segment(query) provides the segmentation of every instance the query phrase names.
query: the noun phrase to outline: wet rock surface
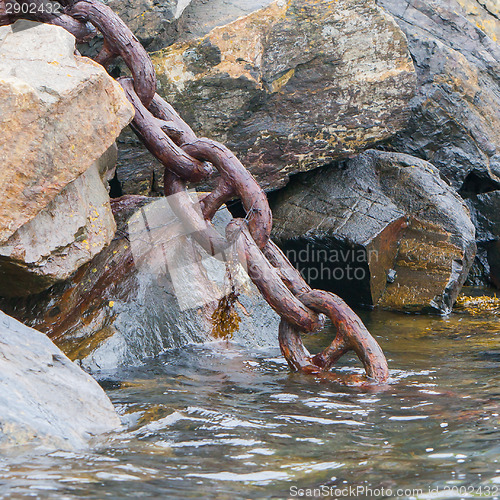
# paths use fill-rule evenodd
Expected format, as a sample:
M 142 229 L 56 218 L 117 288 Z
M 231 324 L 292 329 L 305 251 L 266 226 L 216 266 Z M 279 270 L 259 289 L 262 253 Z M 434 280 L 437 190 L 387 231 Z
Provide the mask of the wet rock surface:
M 407 105 L 414 92 L 414 68 L 408 53 L 405 38 L 393 20 L 371 1 L 343 0 L 336 2 L 323 2 L 316 0 L 300 1 L 277 2 L 224 26 L 216 28 L 204 37 L 176 44 L 152 55 L 159 79 L 159 91 L 177 110 L 199 135 L 219 140 L 232 149 L 266 189 L 274 189 L 285 185 L 291 173 L 309 170 L 363 149 L 368 145 L 387 138 L 404 127 L 407 117 Z M 161 178 L 161 170 L 155 177 Z
M 465 13 L 454 0 L 378 0 L 378 4 L 392 14 L 408 38 L 408 46 L 414 60 L 418 78 L 418 92 L 412 103 L 412 115 L 407 128 L 390 141 L 391 147 L 398 151 L 414 155 L 432 162 L 456 189 L 467 195 L 500 188 L 500 109 L 498 105 L 498 97 L 500 90 L 500 45 L 487 36 L 483 30 L 465 18 Z
M 0 311 L 0 341 L 1 345 L 0 368 L 1 389 L 0 394 L 0 451 L 19 453 L 25 447 L 33 448 L 73 450 L 85 447 L 91 438 L 103 433 L 115 430 L 120 426 L 120 420 L 108 398 L 97 382 L 73 363 L 43 334 L 22 324 Z
M 407 155 L 370 150 L 344 163 L 301 175 L 275 197 L 272 204 L 274 219 L 274 235 L 289 257 L 314 287 L 327 289 L 335 292 L 354 304 L 375 305 L 393 310 L 449 312 L 466 278 L 475 254 L 475 234 L 467 207 L 453 189 L 440 178 L 438 170 L 427 162 Z
M 2 306 L 12 315 L 45 333 L 72 359 L 91 372 L 109 371 L 124 365 L 141 364 L 146 357 L 158 355 L 166 349 L 180 347 L 193 342 L 214 340 L 214 315 L 219 299 L 231 292 L 225 265 L 199 253 L 199 247 L 193 246 L 169 208 L 166 199 L 132 196 L 113 200 L 113 208 L 118 224 L 117 236 L 111 244 L 67 281 L 42 293 L 23 300 L 3 301 Z M 279 317 L 274 313 L 247 278 L 234 275 L 233 283 L 239 296 L 234 308 L 240 319 L 238 331 L 227 333 L 237 341 L 254 345 L 276 345 Z M 215 218 L 222 231 L 231 216 L 227 210 L 220 210 Z

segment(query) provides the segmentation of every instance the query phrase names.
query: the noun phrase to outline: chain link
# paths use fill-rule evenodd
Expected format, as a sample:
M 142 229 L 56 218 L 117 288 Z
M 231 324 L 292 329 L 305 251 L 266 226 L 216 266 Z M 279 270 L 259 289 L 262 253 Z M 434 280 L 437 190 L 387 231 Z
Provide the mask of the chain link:
M 96 0 L 62 0 L 66 16 L 72 16 L 80 29 L 92 25 L 104 36 L 104 45 L 96 60 L 106 67 L 120 55 L 132 74 L 132 78 L 119 78 L 118 80 L 136 111 L 131 127 L 148 149 L 165 167 L 164 185 L 165 195 L 170 197 L 172 209 L 194 236 L 198 243 L 211 255 L 223 255 L 232 243 L 238 247 L 238 254 L 250 277 L 271 307 L 281 316 L 279 339 L 282 352 L 293 370 L 320 375 L 326 373 L 341 356 L 351 350 L 355 351 L 364 366 L 367 377 L 379 383 L 387 382 L 388 375 L 387 362 L 380 347 L 370 334 L 360 319 L 344 301 L 332 293 L 320 290 L 312 290 L 278 247 L 270 240 L 272 216 L 266 195 L 254 178 L 229 149 L 217 142 L 206 138 L 199 138 L 170 105 L 156 93 L 156 75 L 149 55 L 122 20 L 107 6 Z M 323 326 L 325 313 L 338 331 L 332 343 L 319 354 L 312 356 L 304 346 L 301 333 L 315 333 Z M 240 198 L 246 213 L 245 219 L 234 219 L 227 225 L 225 237 L 216 230 L 211 221 L 218 209 L 234 197 Z M 187 182 L 195 183 L 207 178 L 215 169 L 220 174 L 217 186 L 196 206 L 187 191 Z M 0 0 L 0 15 L 2 4 L 7 0 Z M 54 22 L 53 18 L 40 21 Z M 16 0 L 21 3 L 33 0 Z

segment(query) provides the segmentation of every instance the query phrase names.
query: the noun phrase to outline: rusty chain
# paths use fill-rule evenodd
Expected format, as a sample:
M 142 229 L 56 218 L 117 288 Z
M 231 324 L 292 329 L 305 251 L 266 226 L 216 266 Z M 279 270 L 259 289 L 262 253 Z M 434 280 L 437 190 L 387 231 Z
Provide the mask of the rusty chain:
M 367 376 L 375 382 L 384 383 L 388 377 L 387 362 L 380 347 L 359 318 L 342 299 L 330 292 L 311 289 L 277 246 L 270 240 L 272 216 L 266 195 L 254 178 L 228 148 L 218 142 L 205 138 L 198 138 L 172 107 L 156 93 L 156 74 L 149 55 L 126 25 L 109 7 L 97 0 L 59 0 L 65 12 L 57 17 L 44 15 L 17 16 L 60 25 L 71 32 L 79 40 L 87 40 L 97 30 L 104 36 L 104 45 L 96 60 L 106 68 L 118 55 L 122 58 L 133 76 L 117 79 L 136 112 L 131 127 L 148 149 L 165 166 L 164 185 L 165 195 L 170 197 L 173 210 L 194 236 L 197 242 L 211 255 L 223 254 L 230 244 L 237 244 L 241 261 L 252 280 L 271 307 L 280 315 L 279 340 L 281 350 L 291 369 L 321 376 L 327 373 L 338 359 L 348 351 L 354 351 L 362 362 Z M 320 353 L 312 356 L 302 342 L 301 333 L 316 333 L 323 324 L 324 313 L 338 330 L 333 342 Z M 240 198 L 247 215 L 245 219 L 234 219 L 227 225 L 225 237 L 216 230 L 211 221 L 218 209 L 231 198 Z M 200 201 L 201 211 L 196 207 L 187 191 L 187 182 L 195 183 L 207 178 L 215 169 L 219 172 L 218 186 Z M 12 23 L 16 16 L 5 16 L 6 2 L 45 4 L 51 0 L 0 0 L 0 25 Z

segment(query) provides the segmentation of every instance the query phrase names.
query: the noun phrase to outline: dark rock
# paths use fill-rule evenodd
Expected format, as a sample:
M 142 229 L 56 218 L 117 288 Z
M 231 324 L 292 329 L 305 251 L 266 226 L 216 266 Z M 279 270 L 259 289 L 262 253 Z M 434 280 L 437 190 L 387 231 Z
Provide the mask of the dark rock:
M 119 151 L 116 172 L 116 178 L 119 188 L 119 197 L 123 194 L 131 194 L 147 196 L 154 196 L 163 193 L 163 178 L 164 168 L 162 164 L 154 158 L 128 126 L 122 133 L 118 140 Z
M 466 200 L 471 212 L 471 217 L 476 229 L 476 239 L 478 244 L 477 267 L 476 274 L 469 279 L 484 283 L 484 277 L 500 289 L 500 191 L 494 191 L 477 195 Z
M 494 285 L 498 288 L 500 288 L 500 240 L 496 240 L 487 246 L 487 256 L 489 267 L 489 278 Z
M 374 143 L 388 138 L 406 125 L 408 103 L 414 92 L 414 69 L 407 50 L 405 38 L 393 20 L 370 0 L 343 0 L 333 3 L 324 3 L 319 0 L 293 1 L 286 3 L 280 1 L 222 27 L 216 28 L 203 38 L 176 44 L 152 55 L 159 78 L 159 91 L 180 113 L 198 134 L 221 141 L 233 150 L 267 190 L 285 185 L 290 174 L 312 169 L 361 150 Z M 141 178 L 136 169 L 132 176 Z M 141 192 L 146 188 L 140 179 Z M 138 193 L 124 189 L 124 193 Z
M 191 0 L 104 0 L 104 2 L 116 12 L 129 27 L 146 49 L 151 51 L 160 49 L 175 42 L 178 37 L 178 24 L 184 10 Z M 102 46 L 102 38 L 99 33 L 89 44 L 80 44 L 79 49 L 84 55 L 94 56 Z
M 313 287 L 334 291 L 355 305 L 374 305 L 395 310 L 410 311 L 432 310 L 446 313 L 450 311 L 472 264 L 475 251 L 474 230 L 467 207 L 453 189 L 440 178 L 438 170 L 427 162 L 404 154 L 382 152 L 371 150 L 347 162 L 299 176 L 277 195 L 272 203 L 274 218 L 274 236 Z
M 418 93 L 412 102 L 412 116 L 406 129 L 389 142 L 393 149 L 431 161 L 447 177 L 455 188 L 465 195 L 475 194 L 500 188 L 500 109 L 498 102 L 500 87 L 500 47 L 479 28 L 464 17 L 465 13 L 455 0 L 377 0 L 378 4 L 392 14 L 408 38 L 408 45 L 414 61 L 418 79 Z
M 89 439 L 99 434 L 115 430 L 120 426 L 120 420 L 106 394 L 92 378 L 73 363 L 43 334 L 24 325 L 0 311 L 0 342 L 2 346 L 0 360 L 0 448 L 1 452 L 12 451 L 17 454 L 21 450 L 32 451 L 34 447 L 70 450 L 85 447 Z
M 192 342 L 213 340 L 214 323 L 213 318 L 219 300 L 231 291 L 224 264 L 201 253 L 201 249 L 191 244 L 180 223 L 170 211 L 166 198 L 149 198 L 138 196 L 127 196 L 112 201 L 118 227 L 117 236 L 110 245 L 66 282 L 38 295 L 21 300 L 3 302 L 3 308 L 12 315 L 45 333 L 73 360 L 89 371 L 112 370 L 124 364 L 141 364 L 146 357 L 158 355 L 166 349 L 180 347 Z M 233 283 L 239 295 L 235 308 L 240 318 L 239 329 L 233 335 L 234 341 L 257 345 L 276 345 L 279 319 L 245 275 L 233 270 Z M 227 209 L 220 209 L 215 219 L 217 226 L 223 229 L 231 217 Z

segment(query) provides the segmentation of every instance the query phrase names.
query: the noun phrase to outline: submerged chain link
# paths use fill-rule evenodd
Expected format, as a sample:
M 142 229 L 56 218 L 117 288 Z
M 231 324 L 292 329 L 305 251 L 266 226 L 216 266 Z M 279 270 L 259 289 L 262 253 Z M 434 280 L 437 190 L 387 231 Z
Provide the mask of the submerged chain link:
M 266 195 L 253 177 L 229 149 L 217 142 L 206 138 L 198 138 L 172 107 L 156 93 L 156 76 L 152 62 L 145 50 L 123 21 L 107 6 L 97 0 L 65 0 L 59 2 L 66 7 L 64 24 L 60 19 L 34 19 L 61 25 L 74 33 L 77 38 L 86 38 L 91 31 L 90 24 L 104 36 L 104 46 L 95 60 L 106 67 L 119 55 L 132 73 L 132 78 L 119 78 L 118 80 L 136 111 L 131 127 L 148 149 L 165 166 L 164 187 L 166 196 L 175 195 L 170 198 L 173 210 L 194 236 L 198 243 L 211 255 L 222 254 L 232 244 L 238 245 L 241 262 L 246 268 L 250 277 L 271 307 L 281 316 L 279 339 L 282 352 L 292 369 L 308 373 L 323 374 L 347 351 L 354 350 L 363 364 L 368 377 L 381 384 L 388 379 L 388 368 L 383 352 L 356 314 L 337 296 L 328 292 L 311 289 L 281 251 L 270 239 L 272 216 Z M 301 333 L 316 333 L 323 324 L 324 314 L 328 315 L 338 332 L 330 346 L 313 357 L 302 344 Z M 210 222 L 218 209 L 226 202 L 235 197 L 240 199 L 247 215 L 244 219 L 234 219 L 228 224 L 224 238 Z M 201 212 L 194 204 L 186 189 L 188 182 L 197 183 L 213 173 L 214 168 L 219 172 L 218 186 L 201 200 Z M 0 0 L 0 24 L 8 24 L 1 19 L 2 8 L 7 0 Z M 41 4 L 51 0 L 34 0 Z M 17 0 L 21 5 L 29 0 Z

